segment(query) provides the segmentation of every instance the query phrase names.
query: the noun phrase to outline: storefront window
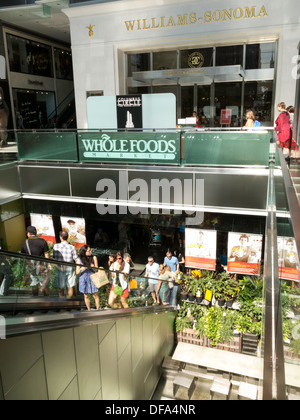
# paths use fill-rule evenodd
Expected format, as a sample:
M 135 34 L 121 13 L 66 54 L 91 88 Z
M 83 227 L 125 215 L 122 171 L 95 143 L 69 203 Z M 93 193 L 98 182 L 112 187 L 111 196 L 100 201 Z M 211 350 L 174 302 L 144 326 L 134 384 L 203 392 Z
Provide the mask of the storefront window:
M 54 49 L 55 68 L 56 74 L 56 78 L 61 79 L 69 80 L 73 80 L 72 58 L 72 57 L 71 53 L 65 50 L 58 49 Z
M 151 92 L 151 87 L 149 86 L 142 86 L 138 87 L 129 87 L 128 90 L 128 94 L 150 94 Z
M 192 49 L 184 50 L 180 51 L 180 67 L 183 68 L 192 68 L 205 67 L 209 67 L 213 65 L 213 48 L 203 48 L 201 49 Z
M 7 40 L 10 71 L 49 77 L 53 77 L 53 71 L 51 55 L 51 48 L 50 46 L 9 34 L 7 34 Z
M 216 66 L 237 65 L 242 65 L 243 63 L 243 45 L 238 45 L 236 46 L 231 46 L 217 47 L 216 50 Z
M 276 52 L 276 44 L 274 41 L 273 43 L 251 44 L 246 45 L 246 69 L 257 69 L 270 68 L 274 68 Z
M 245 112 L 249 109 L 253 110 L 256 114 L 256 118 L 265 126 L 271 126 L 271 111 L 272 107 L 273 85 L 273 81 L 255 81 L 253 82 L 245 82 L 244 104 L 244 108 Z
M 162 52 L 159 52 L 153 53 L 153 70 L 161 70 L 176 69 L 177 67 L 177 51 L 166 51 Z
M 215 83 L 215 98 L 214 102 L 215 110 L 214 126 L 219 126 L 223 125 L 222 118 L 222 110 L 231 110 L 230 121 L 229 126 L 239 127 L 241 123 L 241 93 L 242 83 Z
M 194 87 L 192 86 L 182 86 L 181 89 L 181 118 L 183 118 L 192 117 L 194 109 L 193 100 Z
M 202 127 L 206 127 L 210 125 L 210 85 L 206 85 L 208 86 L 198 86 L 197 89 L 197 106 L 199 119 L 201 126 Z
M 132 76 L 132 72 L 149 71 L 150 69 L 150 53 L 141 53 L 139 54 L 129 54 L 128 57 L 128 76 Z
M 48 120 L 50 115 L 52 114 L 56 107 L 55 100 L 55 96 L 54 92 L 39 91 L 19 89 L 13 89 L 13 96 L 16 113 L 16 121 L 17 129 L 43 129 L 48 127 L 50 123 Z

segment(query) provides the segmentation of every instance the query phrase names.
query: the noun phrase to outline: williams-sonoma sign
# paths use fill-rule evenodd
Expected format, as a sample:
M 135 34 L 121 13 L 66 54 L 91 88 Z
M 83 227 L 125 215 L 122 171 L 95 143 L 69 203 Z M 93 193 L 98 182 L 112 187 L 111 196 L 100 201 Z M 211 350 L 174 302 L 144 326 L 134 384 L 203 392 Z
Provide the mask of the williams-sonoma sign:
M 248 7 L 240 7 L 225 9 L 219 9 L 212 11 L 206 11 L 203 13 L 195 13 L 197 12 L 182 14 L 178 14 L 175 16 L 166 16 L 147 18 L 142 18 L 125 21 L 125 24 L 127 31 L 135 31 L 164 28 L 170 28 L 180 26 L 200 24 L 206 24 L 238 20 L 263 18 L 268 16 L 265 6 L 258 7 L 256 6 L 252 6 Z
M 164 134 L 160 133 L 81 133 L 78 137 L 79 145 L 80 161 L 93 162 L 111 162 L 134 163 L 157 163 L 180 164 L 180 133 L 168 133 Z

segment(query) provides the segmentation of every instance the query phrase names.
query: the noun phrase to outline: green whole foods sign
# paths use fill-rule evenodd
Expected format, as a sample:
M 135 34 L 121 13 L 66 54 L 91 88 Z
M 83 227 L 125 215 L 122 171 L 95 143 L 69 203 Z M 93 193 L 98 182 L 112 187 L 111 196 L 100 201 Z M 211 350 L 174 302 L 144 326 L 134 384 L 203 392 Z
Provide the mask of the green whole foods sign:
M 180 164 L 180 133 L 113 133 L 108 132 L 104 133 L 82 133 L 78 135 L 79 149 L 79 158 L 81 162 L 111 162 L 134 163 L 165 164 Z

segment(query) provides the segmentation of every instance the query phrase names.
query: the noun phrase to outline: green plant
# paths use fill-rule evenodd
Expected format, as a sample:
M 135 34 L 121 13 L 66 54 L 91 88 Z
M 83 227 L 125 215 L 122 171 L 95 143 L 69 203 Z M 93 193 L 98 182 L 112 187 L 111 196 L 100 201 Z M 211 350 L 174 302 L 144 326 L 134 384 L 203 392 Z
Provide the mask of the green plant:
M 187 288 L 188 292 L 195 296 L 196 296 L 197 290 L 201 288 L 201 279 L 199 279 L 193 276 L 190 276 L 188 282 L 188 286 Z
M 296 311 L 300 311 L 300 288 L 295 288 L 291 290 L 291 294 L 289 296 L 289 304 L 292 309 Z
M 254 300 L 262 298 L 263 294 L 263 283 L 262 279 L 252 277 L 244 276 L 243 279 L 242 279 L 238 281 L 239 285 L 238 300 L 242 302 L 243 301 L 254 301 Z
M 239 293 L 240 289 L 238 281 L 230 277 L 226 280 L 225 295 L 225 300 L 228 300 L 237 297 Z
M 223 311 L 223 316 L 221 332 L 221 341 L 229 342 L 232 339 L 236 316 L 236 312 L 231 310 L 225 310 L 227 311 Z
M 193 320 L 186 316 L 184 317 L 177 317 L 175 323 L 176 332 L 178 332 L 182 331 L 186 328 L 191 328 L 193 325 Z
M 290 346 L 290 348 L 294 356 L 300 356 L 300 338 L 296 340 L 292 340 Z
M 243 334 L 247 333 L 251 334 L 255 334 L 258 336 L 262 335 L 261 334 L 261 321 L 254 320 L 249 316 L 239 312 L 238 311 L 237 316 L 235 322 L 235 327 L 239 333 Z
M 221 337 L 222 337 L 221 333 L 222 325 L 223 311 L 219 308 L 215 306 L 210 308 L 209 309 L 206 313 L 203 318 L 204 324 L 204 333 L 207 338 L 211 340 L 212 347 L 213 346 L 214 346 L 219 342 L 221 342 Z
M 262 317 L 262 306 L 258 305 L 257 303 L 248 301 L 243 301 L 239 309 L 239 313 L 244 316 L 248 316 L 250 319 L 258 321 L 261 321 Z
M 217 300 L 224 298 L 225 298 L 227 282 L 226 282 L 228 274 L 226 273 L 221 273 L 221 274 L 216 276 L 212 281 L 212 290 L 214 295 Z

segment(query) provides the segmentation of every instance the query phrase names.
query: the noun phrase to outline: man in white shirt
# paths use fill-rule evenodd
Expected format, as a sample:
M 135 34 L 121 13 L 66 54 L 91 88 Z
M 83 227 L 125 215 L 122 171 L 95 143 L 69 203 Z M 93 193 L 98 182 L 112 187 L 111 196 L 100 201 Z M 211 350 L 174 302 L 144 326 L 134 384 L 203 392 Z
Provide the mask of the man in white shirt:
M 159 264 L 154 262 L 154 258 L 151 256 L 148 257 L 148 262 L 146 266 L 146 270 L 145 277 L 148 277 L 149 289 L 151 293 L 152 297 L 154 301 L 153 305 L 157 304 L 159 303 L 159 299 L 157 291 L 157 287 L 159 274 Z
M 73 295 L 73 288 L 76 284 L 76 273 L 75 267 L 64 265 L 57 265 L 58 272 L 57 279 L 57 286 L 59 289 L 59 296 L 64 298 L 64 290 L 67 285 L 67 289 L 68 287 L 67 297 L 72 299 Z M 68 232 L 64 231 L 60 231 L 60 237 L 61 243 L 55 244 L 53 250 L 53 257 L 55 260 L 73 263 L 77 260 L 78 256 L 75 247 L 68 242 Z

